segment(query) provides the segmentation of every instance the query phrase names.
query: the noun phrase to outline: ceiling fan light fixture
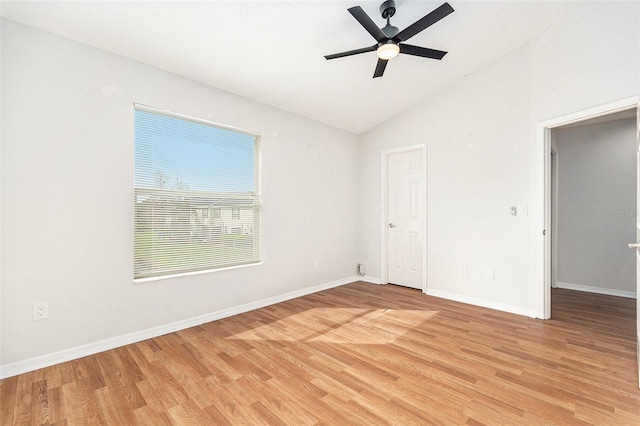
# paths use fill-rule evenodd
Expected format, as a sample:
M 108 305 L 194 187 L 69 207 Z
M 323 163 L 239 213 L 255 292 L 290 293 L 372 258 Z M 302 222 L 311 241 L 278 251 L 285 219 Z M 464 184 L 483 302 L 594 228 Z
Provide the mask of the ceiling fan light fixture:
M 380 7 L 381 16 L 388 21 L 381 29 L 360 6 L 349 7 L 348 11 L 369 34 L 376 40 L 376 44 L 362 48 L 324 56 L 328 60 L 340 58 L 375 51 L 379 58 L 372 78 L 382 77 L 389 60 L 394 58 L 401 53 L 426 58 L 440 60 L 448 53 L 444 51 L 406 44 L 407 40 L 421 32 L 450 14 L 455 10 L 446 2 L 401 31 L 390 23 L 390 18 L 395 14 L 396 8 L 394 0 L 385 0 Z
M 392 41 L 390 39 L 388 42 L 380 44 L 376 51 L 378 58 L 384 60 L 389 60 L 395 58 L 400 53 L 400 49 L 398 45 Z

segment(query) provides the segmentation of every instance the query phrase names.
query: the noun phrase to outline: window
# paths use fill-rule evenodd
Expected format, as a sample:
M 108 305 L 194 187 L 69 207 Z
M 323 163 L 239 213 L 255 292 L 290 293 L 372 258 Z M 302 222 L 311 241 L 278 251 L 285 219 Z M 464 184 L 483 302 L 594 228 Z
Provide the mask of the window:
M 233 207 L 232 210 L 232 219 L 240 219 L 240 211 L 239 207 Z
M 261 157 L 260 140 L 257 134 L 221 126 L 201 120 L 160 111 L 136 104 L 135 108 L 134 235 L 134 278 L 138 279 L 259 263 L 261 259 L 261 222 L 262 218 L 260 173 Z M 233 228 L 223 222 L 232 218 L 219 213 L 238 209 L 238 217 L 233 216 Z

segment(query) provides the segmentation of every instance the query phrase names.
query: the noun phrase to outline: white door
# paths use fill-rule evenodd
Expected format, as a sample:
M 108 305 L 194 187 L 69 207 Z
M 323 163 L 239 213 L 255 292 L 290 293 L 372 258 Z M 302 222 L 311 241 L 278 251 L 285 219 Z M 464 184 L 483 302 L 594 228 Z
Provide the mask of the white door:
M 423 239 L 425 199 L 423 154 L 421 150 L 414 150 L 390 154 L 387 158 L 387 166 L 388 222 L 387 226 L 388 258 L 388 283 L 395 284 L 419 289 L 423 289 Z

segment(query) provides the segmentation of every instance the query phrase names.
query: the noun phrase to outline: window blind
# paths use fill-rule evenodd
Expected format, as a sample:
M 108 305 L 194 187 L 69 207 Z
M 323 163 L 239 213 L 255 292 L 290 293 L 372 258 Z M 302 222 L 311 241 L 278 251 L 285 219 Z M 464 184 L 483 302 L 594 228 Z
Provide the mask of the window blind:
M 262 212 L 260 171 L 261 161 L 260 139 L 257 134 L 234 129 L 136 104 L 134 111 L 135 149 L 134 194 L 134 278 L 138 279 L 259 263 L 261 259 Z

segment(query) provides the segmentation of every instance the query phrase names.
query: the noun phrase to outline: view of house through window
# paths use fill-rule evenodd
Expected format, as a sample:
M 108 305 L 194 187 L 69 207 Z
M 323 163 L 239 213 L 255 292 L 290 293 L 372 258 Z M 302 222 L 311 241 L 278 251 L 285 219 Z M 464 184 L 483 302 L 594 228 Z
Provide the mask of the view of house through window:
M 256 134 L 223 127 L 205 121 L 159 111 L 139 105 L 135 105 L 135 164 L 134 193 L 135 229 L 134 278 L 144 278 L 258 263 L 261 259 L 261 199 L 260 176 L 261 152 L 259 138 Z

